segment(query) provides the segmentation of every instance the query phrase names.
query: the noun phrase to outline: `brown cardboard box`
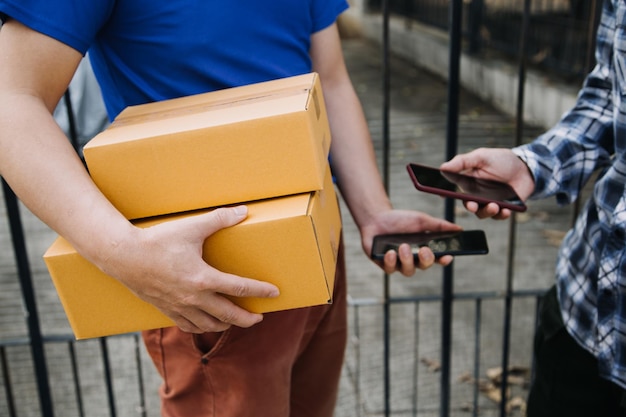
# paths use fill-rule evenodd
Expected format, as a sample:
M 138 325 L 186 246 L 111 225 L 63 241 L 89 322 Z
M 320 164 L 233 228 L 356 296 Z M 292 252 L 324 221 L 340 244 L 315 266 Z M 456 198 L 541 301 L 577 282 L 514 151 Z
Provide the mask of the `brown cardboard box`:
M 127 107 L 113 122 L 110 127 L 93 138 L 84 148 L 84 155 L 91 177 L 106 197 L 129 219 L 136 219 L 317 190 L 322 189 L 325 167 L 330 145 L 330 132 L 318 74 L 313 73 L 261 83 L 159 102 Z
M 233 298 L 234 302 L 253 312 L 266 312 L 331 303 L 341 224 L 337 199 L 329 172 L 324 190 L 248 203 L 249 215 L 242 223 L 220 231 L 206 239 L 202 256 L 211 265 L 223 271 L 274 283 L 279 287 L 281 295 L 273 299 Z M 173 325 L 172 321 L 151 305 L 139 299 L 116 280 L 106 275 L 79 255 L 65 239 L 59 237 L 45 254 L 44 258 L 76 338 L 82 339 L 169 326 Z M 143 227 L 200 213 L 197 211 L 138 221 L 138 225 Z

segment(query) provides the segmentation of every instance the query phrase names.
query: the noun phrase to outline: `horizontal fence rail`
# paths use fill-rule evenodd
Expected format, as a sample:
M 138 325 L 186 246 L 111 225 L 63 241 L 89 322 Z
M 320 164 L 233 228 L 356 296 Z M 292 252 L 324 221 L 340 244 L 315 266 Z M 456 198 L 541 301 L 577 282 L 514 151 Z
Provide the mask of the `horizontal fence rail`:
M 65 417 L 107 417 L 124 416 L 155 417 L 160 415 L 155 383 L 146 386 L 145 380 L 154 380 L 153 371 L 139 334 L 131 334 L 76 342 L 72 335 L 44 336 L 43 341 L 48 359 L 54 414 Z M 503 332 L 492 319 L 500 316 L 504 307 L 505 293 L 492 291 L 454 294 L 453 304 L 460 322 L 454 326 L 452 356 L 454 361 L 451 412 L 463 412 L 473 416 L 495 414 L 499 403 L 497 393 L 502 382 L 497 379 L 497 367 L 501 360 L 499 344 L 494 345 Z M 392 371 L 391 414 L 416 416 L 429 414 L 438 408 L 439 347 L 437 318 L 442 299 L 439 294 L 391 298 L 392 333 L 391 360 Z M 350 335 L 343 377 L 350 383 L 341 394 L 338 416 L 359 416 L 382 415 L 383 411 L 380 378 L 382 348 L 381 329 L 371 328 L 371 316 L 381 316 L 384 302 L 380 298 L 349 299 Z M 36 384 L 32 358 L 27 352 L 30 342 L 28 338 L 0 339 L 0 415 L 10 417 L 41 415 L 38 404 L 32 397 Z M 511 412 L 522 408 L 532 368 L 531 349 L 523 349 L 523 353 L 515 352 L 512 368 L 514 374 L 508 380 L 510 395 L 506 400 Z M 512 297 L 517 307 L 518 326 L 514 326 L 517 338 L 530 339 L 534 331 L 539 301 L 545 290 L 514 291 Z
M 48 410 L 56 415 L 66 417 L 84 417 L 89 416 L 100 417 L 131 416 L 148 417 L 148 397 L 155 399 L 155 389 L 151 386 L 151 392 L 147 394 L 144 382 L 147 360 L 139 333 L 76 342 L 73 335 L 60 335 L 44 337 L 43 341 L 49 364 L 48 371 L 51 383 L 52 409 Z M 37 377 L 31 356 L 26 353 L 31 341 L 27 337 L 26 338 L 0 339 L 0 354 L 2 395 L 0 395 L 0 415 L 10 417 L 42 415 L 42 411 L 37 401 L 32 401 Z M 159 415 L 158 406 L 153 400 L 151 416 Z

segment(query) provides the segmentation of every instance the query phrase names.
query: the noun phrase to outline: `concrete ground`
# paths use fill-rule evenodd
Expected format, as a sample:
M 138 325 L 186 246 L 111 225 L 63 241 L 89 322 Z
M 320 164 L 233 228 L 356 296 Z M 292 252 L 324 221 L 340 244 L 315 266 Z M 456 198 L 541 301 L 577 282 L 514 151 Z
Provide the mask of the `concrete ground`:
M 477 374 L 482 380 L 489 369 L 501 364 L 503 313 L 502 293 L 506 287 L 509 223 L 478 220 L 465 214 L 459 204 L 456 221 L 467 229 L 485 229 L 491 252 L 485 256 L 456 258 L 454 289 L 459 296 L 454 302 L 451 383 L 451 414 L 470 415 L 475 394 L 480 407 L 478 415 L 496 415 L 497 405 L 487 397 L 488 391 L 476 393 L 469 381 L 478 362 Z M 442 268 L 435 267 L 409 278 L 396 275 L 389 277 L 389 291 L 395 301 L 390 308 L 390 358 L 391 414 L 395 416 L 438 416 L 440 392 L 437 365 L 441 357 L 440 329 Z M 446 128 L 447 86 L 441 79 L 395 57 L 392 61 L 390 127 L 390 196 L 396 208 L 420 210 L 436 216 L 443 216 L 443 202 L 441 198 L 420 193 L 413 188 L 404 167 L 408 161 L 436 165 L 444 161 Z M 384 277 L 361 250 L 358 233 L 344 205 L 344 226 L 349 275 L 350 311 L 350 342 L 336 415 L 342 417 L 383 415 L 383 309 Z M 514 266 L 514 290 L 544 289 L 551 285 L 558 241 L 570 223 L 570 208 L 560 208 L 552 201 L 531 202 L 528 212 L 517 217 Z M 382 156 L 382 111 L 383 96 L 381 66 L 382 53 L 377 46 L 361 39 L 347 39 L 345 43 L 346 60 L 356 88 L 362 100 L 378 156 Z M 133 338 L 115 338 L 108 342 L 113 367 L 118 416 L 140 415 L 143 408 L 150 417 L 158 415 L 157 378 L 144 353 L 140 352 L 147 402 L 143 407 L 137 401 L 137 375 L 131 363 L 136 351 Z M 55 235 L 26 210 L 22 211 L 42 328 L 46 335 L 70 334 L 70 329 L 41 257 Z M 514 121 L 472 95 L 460 91 L 459 153 L 480 146 L 512 146 L 515 134 Z M 7 222 L 0 220 L 0 341 L 24 337 L 27 333 Z M 89 416 L 108 415 L 99 358 L 100 346 L 96 341 L 77 342 L 80 381 L 86 398 L 84 406 Z M 56 414 L 63 417 L 78 415 L 65 344 L 50 344 L 47 349 Z M 6 348 L 13 389 L 20 415 L 29 416 L 38 415 L 28 349 L 23 346 Z M 513 302 L 511 364 L 529 367 L 535 298 L 519 298 Z M 477 301 L 459 295 L 478 291 L 492 293 L 493 298 Z M 539 129 L 528 127 L 524 131 L 527 140 L 538 133 Z M 0 394 L 0 415 L 5 415 L 6 397 Z M 424 302 L 400 302 L 407 297 L 422 297 Z M 514 394 L 524 398 L 525 390 L 514 386 Z M 6 218 L 5 206 L 0 203 L 0 217 Z M 522 415 L 518 409 L 512 415 Z

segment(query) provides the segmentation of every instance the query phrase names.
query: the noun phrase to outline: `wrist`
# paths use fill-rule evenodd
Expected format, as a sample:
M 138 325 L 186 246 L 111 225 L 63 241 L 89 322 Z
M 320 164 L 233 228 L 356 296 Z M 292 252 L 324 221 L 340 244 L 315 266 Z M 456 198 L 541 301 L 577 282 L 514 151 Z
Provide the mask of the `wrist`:
M 113 260 L 126 256 L 130 253 L 130 248 L 133 246 L 131 242 L 136 242 L 139 238 L 140 229 L 124 218 L 120 216 L 100 223 L 100 227 L 91 228 L 88 234 L 82 236 L 79 242 L 74 244 L 77 251 L 88 260 L 106 273 L 115 276 L 111 271 L 109 266 Z

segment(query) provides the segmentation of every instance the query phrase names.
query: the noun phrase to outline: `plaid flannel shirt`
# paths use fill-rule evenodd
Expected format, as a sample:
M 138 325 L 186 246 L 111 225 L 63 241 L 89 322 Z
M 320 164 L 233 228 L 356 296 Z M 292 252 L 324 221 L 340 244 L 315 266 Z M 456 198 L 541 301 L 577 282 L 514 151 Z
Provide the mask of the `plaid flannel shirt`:
M 603 6 L 602 16 L 597 35 L 596 54 L 596 66 L 586 79 L 575 106 L 556 126 L 529 144 L 513 150 L 527 164 L 535 179 L 536 188 L 532 198 L 543 198 L 554 195 L 560 204 L 572 203 L 594 171 L 600 170 L 591 194 L 573 228 L 567 235 L 560 249 L 556 271 L 558 294 L 564 323 L 570 334 L 598 359 L 600 375 L 626 388 L 626 2 L 622 0 L 606 0 Z

